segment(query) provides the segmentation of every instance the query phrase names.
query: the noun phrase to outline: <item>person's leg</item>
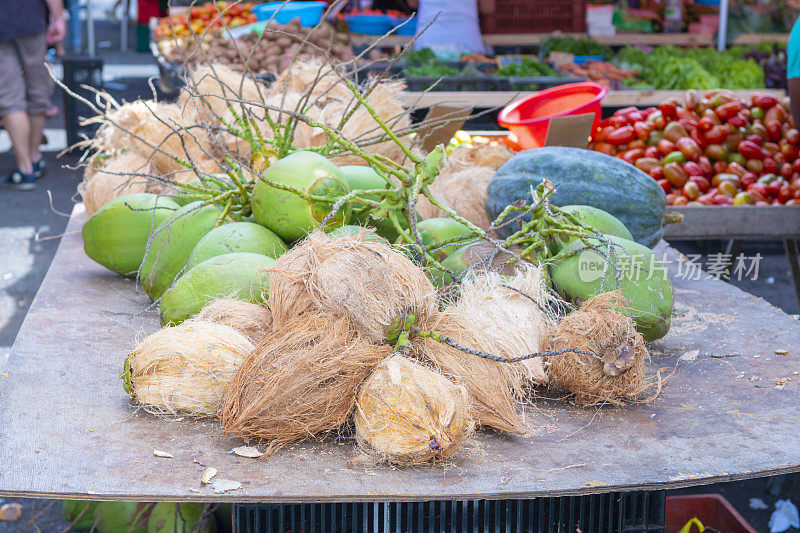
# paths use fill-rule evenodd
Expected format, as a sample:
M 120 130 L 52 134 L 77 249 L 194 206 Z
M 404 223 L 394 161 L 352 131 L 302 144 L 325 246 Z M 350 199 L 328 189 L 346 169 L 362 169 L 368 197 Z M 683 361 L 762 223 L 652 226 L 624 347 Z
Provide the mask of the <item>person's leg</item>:
M 30 123 L 29 142 L 30 157 L 32 162 L 38 162 L 42 160 L 42 155 L 40 150 L 46 117 L 46 113 L 36 114 L 28 113 L 29 123 Z
M 45 115 L 50 105 L 50 98 L 53 88 L 53 82 L 45 67 L 46 42 L 43 34 L 20 38 L 18 42 L 22 67 L 24 74 L 26 89 L 27 110 L 30 124 L 28 147 L 37 177 L 41 177 L 44 171 L 40 148 L 45 120 Z
M 30 149 L 30 144 L 31 130 L 28 113 L 22 110 L 8 112 L 4 117 L 3 121 L 5 129 L 7 130 L 11 139 L 13 150 L 17 163 L 17 167 L 22 173 L 29 174 L 33 174 L 33 169 L 32 165 L 33 161 Z
M 27 113 L 26 90 L 19 52 L 16 41 L 0 41 L 0 92 L 0 114 L 4 127 L 8 131 L 19 170 L 27 174 L 31 174 L 30 135 L 30 126 Z

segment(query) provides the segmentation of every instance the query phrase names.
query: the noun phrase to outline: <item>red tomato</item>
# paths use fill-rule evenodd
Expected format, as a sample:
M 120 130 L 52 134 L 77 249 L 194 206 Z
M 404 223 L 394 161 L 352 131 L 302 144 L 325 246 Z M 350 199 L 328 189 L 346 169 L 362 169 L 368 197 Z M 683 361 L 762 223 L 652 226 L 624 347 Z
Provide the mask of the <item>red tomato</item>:
M 776 179 L 767 184 L 767 189 L 769 196 L 773 198 L 777 197 L 781 189 L 786 183 L 781 179 Z
M 712 198 L 712 203 L 715 205 L 729 205 L 727 206 L 733 205 L 733 197 L 729 196 L 720 192 Z
M 800 131 L 794 128 L 790 128 L 785 135 L 786 140 L 791 143 L 795 145 L 800 144 Z
M 638 111 L 638 108 L 634 106 L 630 106 L 628 107 L 622 108 L 614 112 L 613 116 L 615 117 L 619 117 L 627 115 L 632 112 L 637 111 Z
M 791 178 L 793 173 L 792 166 L 792 165 L 788 163 L 784 163 L 780 168 L 780 174 L 783 178 L 787 180 Z
M 747 159 L 745 167 L 751 172 L 758 174 L 763 172 L 764 168 L 763 161 L 759 159 Z
M 699 164 L 693 161 L 689 161 L 684 163 L 683 167 L 688 176 L 702 176 L 703 172 Z
M 639 157 L 634 163 L 636 167 L 645 172 L 648 173 L 652 168 L 661 167 L 661 163 L 658 158 L 646 157 Z
M 702 176 L 690 176 L 689 181 L 696 184 L 700 192 L 705 193 L 709 191 L 710 187 L 710 183 L 708 179 Z
M 788 183 L 784 183 L 780 188 L 778 193 L 777 198 L 780 203 L 784 203 L 788 201 L 793 198 L 793 192 L 790 185 Z
M 657 181 L 659 182 L 658 183 L 662 188 L 664 190 L 665 194 L 669 194 L 671 190 L 672 187 L 669 181 L 665 179 L 661 179 Z
M 691 139 L 695 141 L 701 150 L 705 148 L 708 144 L 705 138 L 702 134 L 699 129 L 695 129 L 690 132 Z
M 660 180 L 664 179 L 664 174 L 663 167 L 659 166 L 651 169 L 648 173 L 648 174 L 656 180 Z
M 658 150 L 655 146 L 649 146 L 645 151 L 645 157 L 649 157 L 658 159 L 662 156 Z
M 793 171 L 796 173 L 800 173 L 800 159 L 799 159 L 797 160 L 796 160 L 792 163 Z
M 742 176 L 740 178 L 740 183 L 742 187 L 746 187 L 757 181 L 758 177 L 756 173 L 751 172 L 747 172 Z
M 727 165 L 727 170 L 726 168 L 727 173 L 734 174 L 740 178 L 747 173 L 747 169 L 745 169 L 740 163 L 732 162 Z
M 684 103 L 686 108 L 690 110 L 694 110 L 697 106 L 698 102 L 698 94 L 696 90 L 691 89 L 686 91 L 684 95 Z
M 699 158 L 701 154 L 701 150 L 697 143 L 693 139 L 686 137 L 680 139 L 676 142 L 676 146 L 680 152 L 684 154 L 687 159 L 695 161 Z
M 767 184 L 757 182 L 752 184 L 747 187 L 747 191 L 755 200 L 760 201 L 765 201 L 769 195 L 767 187 Z
M 702 117 L 698 122 L 698 129 L 704 133 L 710 131 L 714 127 L 715 123 L 714 121 L 707 117 Z
M 716 160 L 725 160 L 728 154 L 728 149 L 726 145 L 720 144 L 709 144 L 704 151 L 707 156 L 711 159 Z
M 668 123 L 664 130 L 664 134 L 665 138 L 673 142 L 677 142 L 679 138 L 688 137 L 689 134 L 685 128 L 680 122 L 675 121 Z
M 738 187 L 734 182 L 730 181 L 722 181 L 717 187 L 720 194 L 726 196 L 731 199 L 736 195 L 738 191 Z
M 628 118 L 629 123 L 634 123 L 638 121 L 642 121 L 646 118 L 645 117 L 643 113 L 637 109 L 636 111 L 633 111 L 627 114 L 626 115 L 627 120 Z
M 623 126 L 611 132 L 606 135 L 606 141 L 611 144 L 616 145 L 628 144 L 636 138 L 634 128 L 631 126 Z
M 679 163 L 669 163 L 663 167 L 665 177 L 675 188 L 682 188 L 688 178 L 686 173 Z
M 715 126 L 712 126 L 712 128 L 704 134 L 705 139 L 712 144 L 716 144 L 724 142 L 727 138 L 729 134 L 729 130 L 724 126 L 719 125 Z
M 762 159 L 766 158 L 769 154 L 764 151 L 761 147 L 754 143 L 749 141 L 744 141 L 738 144 L 738 152 L 743 156 L 748 159 Z
M 635 139 L 626 145 L 628 150 L 633 149 L 639 148 L 644 149 L 646 145 L 645 144 L 641 139 Z
M 659 104 L 658 109 L 666 119 L 674 119 L 677 115 L 677 101 L 673 100 L 669 100 Z
M 684 205 L 688 204 L 688 199 L 684 196 L 676 196 L 674 199 L 673 203 L 670 205 Z
M 615 147 L 609 143 L 605 142 L 598 142 L 595 146 L 594 150 L 611 156 L 615 155 L 616 151 Z
M 778 166 L 775 161 L 775 160 L 771 158 L 768 158 L 763 160 L 764 166 L 764 171 L 768 173 L 777 173 L 778 171 Z
M 754 94 L 751 99 L 753 106 L 759 107 L 765 109 L 771 108 L 778 104 L 778 99 L 772 95 L 758 94 Z
M 774 154 L 772 158 L 775 162 L 779 169 L 783 164 L 787 163 L 786 162 L 786 159 L 782 152 L 777 152 L 779 153 Z
M 781 127 L 781 122 L 775 120 L 771 120 L 766 122 L 766 126 L 768 138 L 773 142 L 777 142 L 781 138 L 782 134 Z
M 746 137 L 746 140 L 755 144 L 759 146 L 761 146 L 763 142 L 763 138 L 761 136 L 757 135 L 750 135 Z
M 657 148 L 661 154 L 665 156 L 671 153 L 676 150 L 676 145 L 671 141 L 667 139 L 663 139 L 657 142 Z
M 740 106 L 738 102 L 728 102 L 716 107 L 715 112 L 721 120 L 725 121 L 736 115 L 739 112 Z
M 701 156 L 698 161 L 698 164 L 701 170 L 702 175 L 708 177 L 712 174 L 712 167 L 709 158 L 705 156 Z
M 800 150 L 797 145 L 792 144 L 784 139 L 782 141 L 783 143 L 780 148 L 782 153 L 787 161 L 793 161 L 797 159 L 800 154 Z
M 695 200 L 699 197 L 701 192 L 697 184 L 692 181 L 687 181 L 682 188 L 682 192 L 684 196 L 689 200 Z
M 747 119 L 739 113 L 729 119 L 728 119 L 727 123 L 737 128 L 741 128 L 747 125 Z
M 651 131 L 654 129 L 646 123 L 642 121 L 636 121 L 633 125 L 636 136 L 640 139 L 644 141 L 648 139 Z
M 712 167 L 712 173 L 715 174 L 724 173 L 727 169 L 727 162 L 722 160 L 715 162 Z

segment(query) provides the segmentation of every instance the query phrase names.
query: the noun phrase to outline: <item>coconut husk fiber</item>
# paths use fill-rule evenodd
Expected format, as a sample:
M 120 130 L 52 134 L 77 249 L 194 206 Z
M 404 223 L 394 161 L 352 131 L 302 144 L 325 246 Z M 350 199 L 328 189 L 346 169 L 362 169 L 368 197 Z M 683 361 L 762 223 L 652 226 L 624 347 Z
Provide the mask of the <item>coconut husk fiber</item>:
M 430 362 L 446 376 L 464 385 L 470 394 L 471 402 L 471 413 L 478 425 L 510 433 L 523 433 L 525 429 L 524 422 L 517 412 L 516 406 L 523 393 L 523 373 L 520 366 L 496 361 L 465 353 L 455 348 L 428 338 L 418 338 L 413 341 L 413 352 L 416 357 Z M 460 309 L 448 307 L 431 321 L 430 329 L 441 335 L 449 338 L 460 345 L 495 355 L 501 352 L 502 348 L 489 333 L 479 326 Z
M 557 298 L 547 288 L 543 267 L 523 262 L 511 277 L 492 272 L 468 276 L 462 281 L 460 297 L 452 309 L 471 321 L 479 329 L 492 339 L 498 350 L 491 354 L 511 359 L 546 350 L 548 342 L 547 334 L 556 322 L 556 315 L 549 305 Z M 528 385 L 540 385 L 548 381 L 542 358 L 538 357 L 510 364 L 518 368 Z M 471 346 L 482 351 L 490 352 L 480 347 Z
M 639 399 L 642 393 L 649 388 L 644 379 L 644 365 L 649 356 L 642 337 L 635 329 L 632 321 L 620 311 L 628 304 L 617 291 L 598 295 L 583 303 L 580 308 L 564 317 L 553 330 L 551 347 L 554 351 L 568 348 L 590 352 L 599 358 L 569 352 L 547 358 L 550 374 L 555 385 L 572 392 L 575 402 L 585 405 L 604 403 L 618 404 Z
M 451 381 L 437 372 L 401 355 L 394 355 L 381 362 L 363 384 L 358 395 L 354 416 L 357 441 L 363 451 L 377 461 L 409 466 L 422 464 L 435 459 L 445 459 L 454 455 L 473 432 L 475 424 L 469 413 L 469 397 L 466 388 Z
M 151 163 L 154 173 L 164 175 L 166 178 L 184 183 L 195 177 L 194 172 L 178 162 L 177 157 L 194 163 L 203 171 L 211 173 L 221 171 L 219 164 L 211 157 L 211 146 L 206 131 L 201 127 L 197 127 L 196 114 L 185 112 L 176 104 L 168 104 L 152 101 L 137 100 L 123 105 L 108 114 L 106 118 L 96 119 L 103 123 L 95 142 L 106 150 L 115 151 L 128 150 L 138 154 Z
M 336 429 L 349 420 L 360 384 L 391 351 L 391 346 L 372 344 L 346 315 L 327 313 L 306 313 L 287 322 L 263 339 L 260 345 L 250 354 L 234 376 L 225 396 L 221 413 L 222 428 L 225 432 L 250 440 L 263 440 L 273 449 L 289 443 L 312 438 Z
M 279 94 L 286 92 L 291 92 L 299 94 L 309 94 L 309 103 L 322 106 L 331 101 L 350 102 L 353 98 L 353 94 L 342 80 L 340 75 L 333 71 L 329 65 L 324 63 L 319 59 L 312 59 L 304 61 L 294 61 L 289 68 L 284 70 L 270 86 L 270 93 Z
M 428 188 L 434 197 L 477 226 L 484 229 L 488 229 L 491 223 L 485 207 L 488 194 L 488 185 L 496 170 L 488 166 L 468 167 L 453 173 L 441 173 Z M 445 211 L 434 205 L 425 196 L 420 196 L 416 207 L 423 219 L 449 216 Z
M 219 124 L 219 118 L 229 115 L 229 103 L 239 112 L 240 102 L 262 102 L 264 97 L 267 93 L 267 88 L 259 86 L 258 82 L 222 64 L 217 63 L 199 65 L 190 71 L 187 76 L 189 87 L 181 90 L 178 99 L 178 106 L 185 113 L 198 116 L 207 123 L 213 125 Z
M 84 170 L 84 181 L 79 185 L 78 190 L 82 197 L 88 216 L 92 215 L 106 203 L 116 197 L 128 194 L 143 192 L 151 192 L 155 183 L 149 178 L 140 174 L 150 174 L 151 166 L 145 158 L 133 152 L 124 152 L 116 156 L 106 160 L 102 166 L 87 166 Z
M 270 310 L 265 306 L 227 297 L 215 299 L 206 304 L 195 317 L 199 320 L 205 320 L 229 326 L 246 336 L 256 345 L 268 334 L 272 332 L 272 318 Z
M 407 257 L 384 242 L 368 238 L 372 233 L 366 230 L 354 236 L 341 235 L 333 239 L 318 229 L 277 259 L 270 269 L 269 307 L 272 312 L 275 328 L 282 328 L 296 317 L 305 313 L 325 312 L 348 316 L 366 338 L 373 342 L 382 342 L 387 328 L 408 312 L 416 313 L 417 322 L 424 325 L 436 309 L 436 296 L 435 289 L 422 270 Z
M 500 145 L 487 145 L 462 146 L 457 148 L 448 157 L 443 172 L 448 173 L 453 173 L 470 168 L 477 167 L 489 167 L 496 170 L 510 159 L 515 153 L 507 147 Z
M 249 339 L 231 327 L 209 321 L 192 319 L 177 326 L 162 329 L 145 338 L 129 355 L 127 361 L 130 368 L 131 395 L 145 410 L 158 414 L 204 416 L 213 416 L 218 414 L 225 388 L 237 369 L 252 351 L 254 346 Z

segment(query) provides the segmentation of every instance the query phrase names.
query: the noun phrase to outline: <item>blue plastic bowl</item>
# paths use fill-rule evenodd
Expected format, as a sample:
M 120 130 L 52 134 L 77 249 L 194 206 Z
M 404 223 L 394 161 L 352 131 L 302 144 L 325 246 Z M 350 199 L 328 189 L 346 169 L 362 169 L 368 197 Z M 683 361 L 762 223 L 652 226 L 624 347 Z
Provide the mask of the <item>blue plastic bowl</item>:
M 392 17 L 392 24 L 396 27 L 395 34 L 399 36 L 412 36 L 416 35 L 417 31 L 417 19 L 415 18 L 409 21 L 400 27 L 397 27 L 408 19 L 402 18 L 396 18 Z
M 255 14 L 258 21 L 267 21 L 274 16 L 273 20 L 277 23 L 282 24 L 286 24 L 295 18 L 300 17 L 301 26 L 306 27 L 312 27 L 317 25 L 320 21 L 327 5 L 326 1 L 291 1 L 284 4 L 283 2 L 270 2 L 258 5 L 252 8 L 251 12 Z
M 587 62 L 592 60 L 601 61 L 605 61 L 606 57 L 599 55 L 577 55 L 573 57 L 573 61 L 576 65 L 581 66 Z
M 361 15 L 349 15 L 344 17 L 348 25 L 350 32 L 354 33 L 370 35 L 382 35 L 388 33 L 394 26 L 392 17 L 385 15 L 373 15 L 363 14 Z

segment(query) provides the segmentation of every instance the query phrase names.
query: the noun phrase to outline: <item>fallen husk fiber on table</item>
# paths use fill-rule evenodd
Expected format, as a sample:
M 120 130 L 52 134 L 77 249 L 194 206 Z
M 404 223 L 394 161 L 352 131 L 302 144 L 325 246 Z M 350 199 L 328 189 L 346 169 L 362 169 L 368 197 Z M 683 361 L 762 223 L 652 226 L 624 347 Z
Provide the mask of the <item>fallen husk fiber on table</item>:
M 436 296 L 435 289 L 422 270 L 407 257 L 386 243 L 366 239 L 371 233 L 366 230 L 354 236 L 341 235 L 333 239 L 319 230 L 312 233 L 303 241 L 278 258 L 270 270 L 269 306 L 276 328 L 282 328 L 301 314 L 323 312 L 348 316 L 363 337 L 373 342 L 384 341 L 386 329 L 399 318 L 409 312 L 415 313 L 417 322 L 423 327 L 436 310 Z
M 345 314 L 315 312 L 303 314 L 285 322 L 262 341 L 250 354 L 234 376 L 226 393 L 220 417 L 224 432 L 249 440 L 259 440 L 268 443 L 268 453 L 288 443 L 304 440 L 335 430 L 349 420 L 360 384 L 391 351 L 391 346 L 373 344 Z
M 155 414 L 210 416 L 218 414 L 225 388 L 237 369 L 255 347 L 245 336 L 229 326 L 202 320 L 189 320 L 177 326 L 164 328 L 148 336 L 128 355 L 125 367 L 129 378 L 128 393 L 146 410 Z
M 555 385 L 571 392 L 576 402 L 585 405 L 604 403 L 620 404 L 640 399 L 641 394 L 651 387 L 644 379 L 644 365 L 649 356 L 642 337 L 635 329 L 632 321 L 620 311 L 628 304 L 620 293 L 615 291 L 598 295 L 583 303 L 580 308 L 564 317 L 553 330 L 551 348 L 555 351 L 568 348 L 590 352 L 597 357 L 570 352 L 548 357 L 549 371 Z
M 92 165 L 85 167 L 84 174 L 84 181 L 79 185 L 78 190 L 82 197 L 88 215 L 91 216 L 110 200 L 123 195 L 144 192 L 149 192 L 151 183 L 148 178 L 137 174 L 150 174 L 151 164 L 142 156 L 133 152 L 124 152 L 106 160 L 102 166 Z
M 265 306 L 227 297 L 213 300 L 207 304 L 203 308 L 195 317 L 197 319 L 210 321 L 232 327 L 250 339 L 257 346 L 263 338 L 272 331 L 272 319 L 270 310 Z
M 363 384 L 359 392 L 354 415 L 357 440 L 362 450 L 375 461 L 409 466 L 422 464 L 435 459 L 445 459 L 452 456 L 472 433 L 475 425 L 469 413 L 469 397 L 465 388 L 451 381 L 437 372 L 401 355 L 394 355 L 381 362 Z

